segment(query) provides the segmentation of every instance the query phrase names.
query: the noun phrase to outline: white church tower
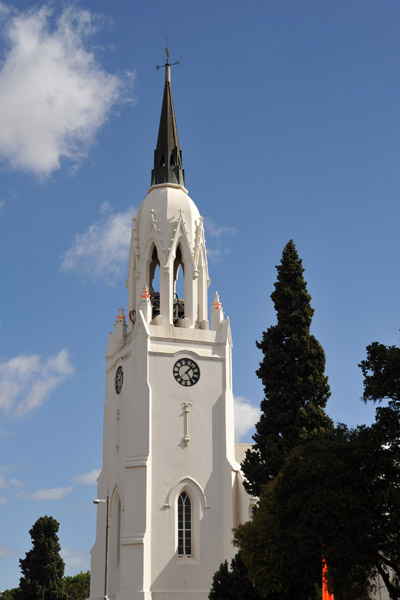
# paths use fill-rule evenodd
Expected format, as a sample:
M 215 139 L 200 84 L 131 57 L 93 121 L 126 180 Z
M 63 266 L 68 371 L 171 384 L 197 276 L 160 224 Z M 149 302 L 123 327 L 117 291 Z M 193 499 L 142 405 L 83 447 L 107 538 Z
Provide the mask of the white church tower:
M 214 295 L 208 320 L 208 292 L 209 280 L 203 221 L 186 188 L 172 98 L 169 63 L 167 54 L 164 95 L 151 186 L 133 221 L 128 278 L 129 301 L 128 320 L 120 308 L 106 351 L 106 398 L 104 412 L 103 465 L 98 481 L 98 507 L 96 540 L 92 552 L 90 600 L 108 597 L 113 600 L 207 600 L 213 576 L 222 561 L 233 557 L 232 528 L 249 517 L 249 499 L 241 484 L 242 478 L 235 456 L 230 322 L 224 315 L 218 294 Z

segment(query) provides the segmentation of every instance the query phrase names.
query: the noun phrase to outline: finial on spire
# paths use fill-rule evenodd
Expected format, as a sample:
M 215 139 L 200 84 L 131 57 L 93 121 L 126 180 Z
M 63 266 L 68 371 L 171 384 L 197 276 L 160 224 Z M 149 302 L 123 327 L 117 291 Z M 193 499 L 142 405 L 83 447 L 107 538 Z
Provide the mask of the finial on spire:
M 159 70 L 161 68 L 165 68 L 165 79 L 166 83 L 171 81 L 170 72 L 170 67 L 175 65 L 179 65 L 179 61 L 175 61 L 174 63 L 169 63 L 169 57 L 168 38 L 166 34 L 166 45 L 165 49 L 166 61 L 165 65 L 157 65 L 155 70 Z
M 168 38 L 166 34 L 166 49 L 165 47 L 166 61 L 168 65 L 169 59 L 169 55 L 168 42 Z

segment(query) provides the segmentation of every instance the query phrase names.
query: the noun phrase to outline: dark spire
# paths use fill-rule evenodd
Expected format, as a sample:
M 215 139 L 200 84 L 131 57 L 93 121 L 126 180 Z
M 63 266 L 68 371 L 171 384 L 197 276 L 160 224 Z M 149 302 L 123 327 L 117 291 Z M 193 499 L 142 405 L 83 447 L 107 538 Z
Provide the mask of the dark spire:
M 180 149 L 171 89 L 170 65 L 168 61 L 169 54 L 166 48 L 167 61 L 165 65 L 165 84 L 157 144 L 154 154 L 154 169 L 152 170 L 151 185 L 166 183 L 172 183 L 181 185 L 185 185 L 184 172 L 182 168 L 182 153 Z

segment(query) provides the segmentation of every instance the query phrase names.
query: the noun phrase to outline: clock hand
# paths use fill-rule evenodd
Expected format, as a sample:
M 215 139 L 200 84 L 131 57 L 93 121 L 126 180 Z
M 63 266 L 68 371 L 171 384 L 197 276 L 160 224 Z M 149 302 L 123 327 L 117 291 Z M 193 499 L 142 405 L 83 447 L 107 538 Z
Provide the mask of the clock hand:
M 181 377 L 185 379 L 187 379 L 189 377 L 187 373 L 190 367 L 189 366 L 185 366 L 181 368 L 180 373 Z

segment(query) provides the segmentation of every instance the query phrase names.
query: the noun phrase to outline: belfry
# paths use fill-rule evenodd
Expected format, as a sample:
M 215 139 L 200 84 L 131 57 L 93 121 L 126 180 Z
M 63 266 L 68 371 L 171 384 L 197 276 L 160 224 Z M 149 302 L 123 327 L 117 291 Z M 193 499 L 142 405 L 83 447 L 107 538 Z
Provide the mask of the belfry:
M 103 463 L 98 482 L 98 506 L 96 540 L 92 550 L 90 600 L 98 600 L 106 596 L 112 600 L 207 600 L 213 575 L 222 561 L 233 557 L 232 528 L 249 518 L 251 500 L 242 486 L 242 476 L 235 455 L 231 349 L 232 343 L 229 319 L 225 318 L 219 296 L 215 293 L 208 318 L 208 295 L 209 279 L 203 220 L 186 187 L 171 90 L 170 66 L 167 53 L 164 95 L 150 188 L 133 221 L 128 276 L 128 319 L 120 307 L 106 350 L 106 395 L 104 411 Z

